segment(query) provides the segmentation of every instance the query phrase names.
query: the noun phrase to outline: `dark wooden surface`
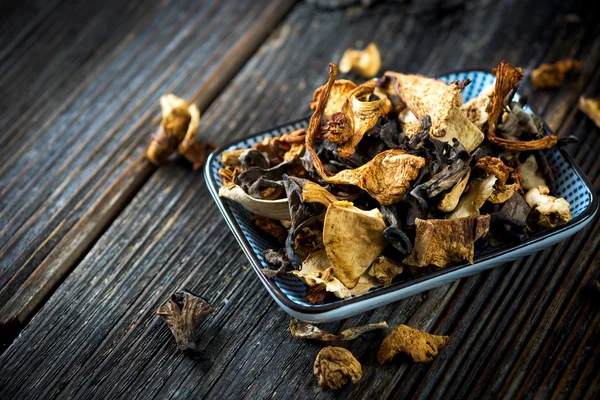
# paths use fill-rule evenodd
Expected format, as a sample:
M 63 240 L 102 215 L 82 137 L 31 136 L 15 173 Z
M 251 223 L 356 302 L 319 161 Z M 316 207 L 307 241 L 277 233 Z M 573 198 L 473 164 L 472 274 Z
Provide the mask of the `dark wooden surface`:
M 572 2 L 539 3 L 531 0 L 516 2 L 470 2 L 438 13 L 403 2 L 326 12 L 308 4 L 287 2 L 84 2 L 53 1 L 4 6 L 0 22 L 0 122 L 0 306 L 4 351 L 0 356 L 0 398 L 330 398 L 570 397 L 598 398 L 600 389 L 600 302 L 589 289 L 600 274 L 600 223 L 597 218 L 580 233 L 550 249 L 489 271 L 344 321 L 325 325 L 329 330 L 386 319 L 391 326 L 401 323 L 452 337 L 449 344 L 430 365 L 396 362 L 378 367 L 374 357 L 380 341 L 357 340 L 347 346 L 363 364 L 363 380 L 335 394 L 319 391 L 311 367 L 320 346 L 291 338 L 287 328 L 289 320 L 262 288 L 211 200 L 201 175 L 179 160 L 155 170 L 139 158 L 158 117 L 157 99 L 169 90 L 196 101 L 202 110 L 201 138 L 219 143 L 307 114 L 311 92 L 326 79 L 326 63 L 339 60 L 344 49 L 375 41 L 382 51 L 384 68 L 429 74 L 476 67 L 491 68 L 503 59 L 527 68 L 570 56 L 585 62 L 581 75 L 556 91 L 531 90 L 531 106 L 562 136 L 574 133 L 581 141 L 567 148 L 600 192 L 600 130 L 575 109 L 578 95 L 600 96 L 600 31 L 590 3 Z M 204 325 L 201 339 L 206 358 L 198 362 L 176 352 L 174 340 L 154 311 L 173 291 L 185 287 L 200 293 L 219 309 Z

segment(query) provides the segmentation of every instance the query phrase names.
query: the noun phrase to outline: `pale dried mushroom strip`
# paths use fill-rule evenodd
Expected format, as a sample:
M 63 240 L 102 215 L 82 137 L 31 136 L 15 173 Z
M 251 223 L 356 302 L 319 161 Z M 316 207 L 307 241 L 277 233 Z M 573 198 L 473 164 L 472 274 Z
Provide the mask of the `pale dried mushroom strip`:
M 447 193 L 443 196 L 438 206 L 438 210 L 445 212 L 450 212 L 454 210 L 457 206 L 466 187 L 468 183 L 470 175 L 470 167 L 467 172 L 463 178 Z
M 490 226 L 490 215 L 485 216 L 450 219 L 423 220 L 418 218 L 415 220 L 416 232 L 415 244 L 411 253 L 402 263 L 416 267 L 424 267 L 430 265 L 444 267 L 452 262 L 467 261 L 472 264 L 474 260 L 474 242 L 487 234 Z
M 377 361 L 381 364 L 391 361 L 396 354 L 403 353 L 410 357 L 415 362 L 422 363 L 432 361 L 439 351 L 444 348 L 449 339 L 449 336 L 441 336 L 435 335 L 401 324 L 394 329 L 383 341 L 377 355 Z
M 334 195 L 321 186 L 311 181 L 307 181 L 304 185 L 302 189 L 302 195 L 303 201 L 311 203 L 319 203 L 327 207 L 338 200 Z
M 402 150 L 390 150 L 380 153 L 370 161 L 359 168 L 344 170 L 335 175 L 331 176 L 326 172 L 322 163 L 314 149 L 315 143 L 321 132 L 321 121 L 325 107 L 329 98 L 329 94 L 337 73 L 337 67 L 331 63 L 328 83 L 326 84 L 317 106 L 309 124 L 306 135 L 306 148 L 317 173 L 327 182 L 337 184 L 349 184 L 357 186 L 366 191 L 382 205 L 391 204 L 400 200 L 410 185 L 410 182 L 418 176 L 419 171 L 425 164 L 425 158 L 412 155 Z
M 333 390 L 340 389 L 348 384 L 358 382 L 362 377 L 362 368 L 360 362 L 353 356 L 351 352 L 343 348 L 329 346 L 322 349 L 317 356 L 313 367 L 313 371 L 318 380 L 318 385 L 324 389 Z
M 353 71 L 365 78 L 372 78 L 376 76 L 381 67 L 381 55 L 375 43 L 369 43 L 364 50 L 357 50 L 350 48 L 345 51 L 339 63 L 339 68 L 342 73 L 346 73 Z
M 384 330 L 388 328 L 388 325 L 385 321 L 373 324 L 369 324 L 353 327 L 343 330 L 337 335 L 324 331 L 314 325 L 301 323 L 298 319 L 290 319 L 290 331 L 293 337 L 298 338 L 313 340 L 323 343 L 330 344 L 337 344 L 342 342 L 354 340 L 355 339 L 366 333 L 378 330 Z
M 537 225 L 549 228 L 553 228 L 557 226 L 566 224 L 571 219 L 570 206 L 568 202 L 564 199 L 548 195 L 549 191 L 547 187 L 537 187 L 529 190 L 525 195 L 525 200 L 532 209 L 535 220 L 534 221 Z
M 219 196 L 232 200 L 240 204 L 253 214 L 278 220 L 289 220 L 290 218 L 289 207 L 287 198 L 275 200 L 271 200 L 257 199 L 247 194 L 241 187 L 235 185 L 233 186 L 224 186 L 219 189 Z
M 579 109 L 593 121 L 596 125 L 596 126 L 600 127 L 600 100 L 591 98 L 584 98 L 582 95 L 579 100 Z

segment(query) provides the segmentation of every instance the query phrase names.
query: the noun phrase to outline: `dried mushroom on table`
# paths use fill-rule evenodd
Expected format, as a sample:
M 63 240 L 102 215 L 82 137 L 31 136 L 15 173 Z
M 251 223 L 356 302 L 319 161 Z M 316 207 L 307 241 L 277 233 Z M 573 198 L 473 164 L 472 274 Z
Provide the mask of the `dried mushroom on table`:
M 503 61 L 495 70 L 497 81 L 470 102 L 463 103 L 461 92 L 470 84 L 469 80 L 448 83 L 421 75 L 386 72 L 381 78 L 360 82 L 337 78 L 338 68 L 331 63 L 328 82 L 315 90 L 309 105 L 313 112 L 309 127 L 274 138 L 265 138 L 251 149 L 232 148 L 222 154 L 222 195 L 240 203 L 257 216 L 252 221 L 272 238 L 273 248 L 264 252 L 265 259 L 273 267 L 264 273 L 271 278 L 285 274 L 304 281 L 307 287 L 306 298 L 315 304 L 366 293 L 373 288 L 387 286 L 433 270 L 462 263 L 474 263 L 477 252 L 489 247 L 526 240 L 532 233 L 567 223 L 571 218 L 569 202 L 557 196 L 553 169 L 548 160 L 551 149 L 568 143 L 572 138 L 559 138 L 545 132 L 542 121 L 513 98 L 517 85 L 524 75 L 523 70 Z M 366 55 L 353 53 L 355 60 Z

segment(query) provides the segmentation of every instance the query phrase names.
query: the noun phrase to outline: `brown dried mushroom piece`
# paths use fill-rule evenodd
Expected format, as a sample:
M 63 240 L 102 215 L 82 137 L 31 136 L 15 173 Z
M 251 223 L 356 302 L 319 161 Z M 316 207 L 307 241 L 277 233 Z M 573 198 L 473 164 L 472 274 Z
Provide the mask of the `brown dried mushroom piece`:
M 553 64 L 542 64 L 531 72 L 531 80 L 534 85 L 540 88 L 556 88 L 561 86 L 564 82 L 568 73 L 572 71 L 582 69 L 583 63 L 579 61 L 571 59 L 567 59 L 565 60 L 561 60 Z
M 424 267 L 430 265 L 443 267 L 450 263 L 467 260 L 470 264 L 474 263 L 474 242 L 488 233 L 490 224 L 490 215 L 485 216 L 461 218 L 457 219 L 435 219 L 427 220 L 415 219 L 416 233 L 415 243 L 412 252 L 402 263 L 416 267 Z
M 342 79 L 340 80 L 336 80 L 331 88 L 329 98 L 323 114 L 326 119 L 330 119 L 336 112 L 341 112 L 343 107 L 351 93 L 358 85 L 349 80 Z M 313 94 L 312 101 L 309 106 L 313 111 L 316 110 L 318 104 L 326 85 L 323 85 L 315 90 Z
M 340 112 L 333 114 L 329 120 L 326 129 L 329 133 L 328 139 L 333 142 L 339 145 L 338 152 L 342 157 L 349 158 L 355 153 L 355 148 L 362 139 L 365 133 L 371 129 L 376 125 L 380 118 L 387 116 L 390 111 L 390 103 L 386 97 L 371 101 L 370 97 L 376 86 L 376 81 L 372 80 L 365 83 L 355 88 L 348 96 Z
M 511 172 L 511 168 L 510 168 L 503 163 L 502 160 L 496 157 L 487 156 L 478 160 L 475 167 L 484 171 L 489 174 L 493 174 L 497 178 L 496 185 L 500 187 L 504 186 Z
M 371 43 L 363 50 L 357 50 L 349 48 L 345 51 L 339 63 L 339 68 L 342 73 L 346 73 L 353 71 L 357 73 L 364 78 L 372 78 L 376 76 L 381 67 L 381 55 L 375 43 Z
M 318 297 L 318 294 L 323 294 L 323 292 L 328 292 L 339 298 L 346 298 L 359 295 L 367 292 L 372 288 L 380 286 L 380 283 L 374 278 L 365 273 L 359 278 L 358 283 L 354 288 L 348 289 L 339 279 L 334 276 L 329 259 L 325 250 L 320 250 L 310 254 L 304 261 L 300 270 L 294 270 L 289 273 L 304 281 L 310 288 L 314 288 L 310 295 Z
M 600 100 L 591 98 L 584 98 L 582 95 L 579 100 L 579 109 L 593 121 L 596 125 L 596 126 L 600 127 Z
M 514 67 L 508 63 L 503 61 L 496 70 L 496 81 L 492 98 L 492 106 L 488 120 L 488 140 L 495 145 L 507 150 L 514 151 L 527 151 L 553 148 L 558 143 L 558 137 L 551 134 L 540 139 L 528 141 L 511 140 L 498 137 L 496 134 L 496 125 L 506 101 L 524 75 L 522 68 Z
M 326 332 L 315 326 L 310 324 L 304 324 L 296 319 L 290 319 L 290 331 L 293 337 L 298 338 L 313 340 L 323 343 L 330 344 L 336 344 L 341 342 L 353 340 L 366 333 L 378 330 L 383 330 L 388 328 L 388 324 L 384 321 L 379 323 L 363 325 L 346 329 L 342 331 L 337 335 Z
M 494 88 L 492 85 L 483 89 L 481 93 L 476 97 L 461 105 L 461 110 L 466 117 L 483 132 L 484 126 L 488 122 L 489 112 L 491 109 L 491 98 Z
M 226 187 L 231 187 L 235 186 L 235 179 L 242 171 L 241 166 L 227 166 L 224 168 L 222 168 L 218 171 L 221 179 L 222 185 Z
M 377 359 L 380 364 L 391 361 L 395 355 L 401 352 L 409 356 L 414 362 L 423 363 L 432 361 L 439 351 L 444 348 L 449 339 L 449 336 L 441 336 L 435 335 L 401 324 L 394 329 L 383 341 L 377 355 Z
M 568 202 L 563 198 L 558 198 L 548 195 L 549 191 L 548 187 L 537 187 L 529 190 L 525 195 L 525 199 L 527 203 L 532 209 L 535 224 L 543 227 L 552 228 L 565 224 L 571 219 L 570 206 Z
M 378 280 L 383 286 L 387 286 L 391 285 L 394 278 L 403 272 L 403 266 L 387 257 L 383 256 L 379 256 L 373 263 L 368 270 L 368 274 Z
M 311 181 L 307 181 L 304 185 L 302 191 L 302 197 L 304 202 L 315 203 L 319 203 L 327 207 L 338 200 L 334 195 L 321 186 Z
M 337 66 L 330 64 L 329 80 L 325 86 L 306 133 L 306 148 L 309 152 L 313 165 L 321 177 L 329 183 L 355 185 L 366 191 L 383 205 L 388 205 L 400 200 L 410 185 L 410 181 L 414 180 L 425 163 L 425 158 L 412 155 L 402 150 L 390 150 L 380 153 L 367 163 L 358 168 L 340 171 L 337 175 L 331 176 L 326 172 L 322 163 L 314 149 L 314 145 L 321 132 L 321 122 L 324 110 L 328 100 L 330 91 L 337 75 Z
M 359 277 L 364 273 L 383 250 L 387 243 L 382 232 L 387 228 L 381 213 L 377 208 L 366 212 L 354 206 L 351 202 L 343 201 L 337 201 L 329 206 L 326 212 L 323 230 L 323 242 L 328 257 L 331 262 L 334 274 L 347 288 L 352 289 L 358 284 Z
M 431 124 L 430 135 L 439 140 L 451 143 L 456 137 L 469 153 L 476 148 L 483 140 L 484 136 L 480 129 L 471 122 L 461 111 L 462 101 L 460 93 L 465 86 L 459 82 L 448 84 L 439 80 L 418 75 L 404 74 L 389 71 L 384 74 L 396 79 L 400 96 L 404 102 L 420 121 L 427 115 L 431 117 Z
M 362 377 L 362 369 L 361 365 L 351 352 L 343 348 L 337 347 L 329 346 L 322 349 L 318 354 L 315 361 L 313 369 L 315 375 L 318 379 L 318 385 L 327 390 L 337 390 L 350 383 L 357 383 Z
M 199 351 L 196 341 L 198 329 L 202 320 L 215 311 L 206 300 L 186 290 L 182 290 L 172 294 L 168 301 L 157 309 L 157 314 L 162 317 L 174 336 L 179 350 L 192 355 L 197 355 Z
M 259 229 L 276 239 L 280 244 L 284 243 L 287 237 L 288 233 L 287 229 L 284 228 L 279 221 L 267 217 L 255 215 L 251 217 L 252 223 Z
M 235 150 L 223 151 L 221 157 L 221 162 L 227 166 L 235 166 L 240 165 L 240 156 L 245 152 L 249 150 L 247 149 L 233 149 Z

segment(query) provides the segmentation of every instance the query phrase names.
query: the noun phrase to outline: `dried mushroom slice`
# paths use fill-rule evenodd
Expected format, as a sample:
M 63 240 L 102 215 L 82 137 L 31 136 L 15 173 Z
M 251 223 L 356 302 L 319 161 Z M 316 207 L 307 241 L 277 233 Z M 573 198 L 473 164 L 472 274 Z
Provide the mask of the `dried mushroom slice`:
M 372 78 L 376 76 L 381 67 L 381 56 L 375 43 L 371 43 L 363 50 L 357 50 L 350 48 L 345 51 L 339 63 L 339 68 L 342 73 L 346 73 L 353 71 L 357 73 L 364 78 Z
M 508 63 L 503 61 L 496 70 L 496 81 L 493 95 L 492 96 L 492 107 L 489 115 L 488 132 L 487 138 L 493 144 L 504 149 L 512 151 L 528 151 L 553 148 L 558 142 L 558 137 L 551 134 L 540 139 L 528 141 L 513 140 L 501 138 L 496 135 L 496 125 L 507 100 L 524 74 L 522 69 L 514 67 Z
M 487 156 L 478 160 L 476 164 L 476 168 L 478 168 L 489 174 L 493 174 L 497 178 L 496 185 L 500 187 L 504 186 L 511 172 L 511 168 L 510 168 L 503 163 L 502 160 L 496 157 Z
M 346 298 L 359 295 L 367 292 L 372 288 L 380 286 L 379 282 L 371 276 L 364 274 L 359 278 L 358 283 L 354 288 L 348 289 L 339 279 L 334 276 L 329 259 L 325 250 L 320 250 L 310 254 L 302 264 L 302 269 L 293 271 L 289 273 L 304 281 L 310 287 L 317 287 L 322 291 L 328 292 L 339 298 Z
M 328 207 L 325 217 L 323 231 L 323 242 L 328 257 L 331 262 L 334 274 L 347 288 L 352 289 L 357 285 L 360 277 L 380 254 L 387 243 L 382 232 L 386 229 L 380 210 L 376 209 L 364 211 L 354 206 L 351 202 L 343 201 L 337 201 Z
M 315 150 L 315 142 L 321 133 L 321 121 L 325 107 L 329 98 L 330 91 L 337 75 L 337 66 L 330 64 L 329 80 L 324 89 L 308 127 L 306 135 L 306 148 L 317 173 L 327 182 L 337 184 L 349 184 L 357 186 L 364 190 L 383 205 L 387 205 L 399 201 L 410 186 L 410 182 L 418 176 L 420 170 L 425 164 L 425 158 L 412 155 L 402 150 L 390 150 L 380 153 L 367 163 L 358 168 L 340 171 L 338 174 L 331 176 L 327 173 L 320 159 Z
M 539 167 L 536 158 L 532 153 L 520 166 L 519 171 L 522 187 L 526 191 L 536 187 L 549 187 Z
M 376 279 L 384 286 L 388 286 L 391 285 L 394 278 L 402 273 L 403 269 L 402 265 L 394 261 L 387 257 L 383 256 L 379 256 L 373 263 L 368 270 L 368 274 Z
M 227 166 L 235 166 L 240 165 L 240 156 L 248 149 L 233 149 L 235 150 L 223 151 L 221 157 L 221 162 Z
M 336 80 L 331 88 L 329 99 L 326 106 L 323 114 L 326 119 L 330 119 L 336 112 L 341 112 L 343 107 L 351 93 L 357 86 L 353 81 L 341 79 L 343 80 Z M 322 94 L 325 89 L 325 85 L 316 89 L 313 95 L 312 102 L 310 103 L 310 107 L 313 111 L 316 110 L 318 103 Z
M 438 209 L 443 212 L 450 212 L 454 210 L 457 206 L 461 197 L 467 186 L 469 180 L 470 174 L 470 168 L 465 175 L 449 192 L 444 195 L 438 205 Z
M 322 330 L 314 325 L 301 323 L 298 319 L 290 319 L 290 331 L 293 337 L 298 338 L 313 340 L 323 343 L 330 344 L 337 344 L 342 342 L 354 340 L 355 339 L 366 333 L 378 330 L 384 330 L 388 328 L 388 324 L 384 321 L 379 323 L 363 325 L 346 329 L 336 335 Z
M 362 139 L 365 133 L 371 129 L 376 125 L 380 118 L 386 117 L 390 110 L 390 104 L 387 98 L 388 97 L 370 101 L 370 97 L 373 93 L 377 82 L 373 80 L 365 83 L 355 88 L 349 95 L 342 108 L 341 112 L 333 114 L 328 124 L 326 129 L 329 133 L 328 140 L 339 145 L 338 152 L 342 157 L 347 158 L 351 157 L 355 152 L 355 148 Z
M 490 173 L 489 175 L 475 179 L 470 182 L 468 191 L 462 195 L 456 207 L 451 213 L 446 216 L 447 219 L 455 219 L 469 217 L 476 217 L 480 215 L 480 209 L 483 205 L 494 192 L 494 186 L 497 180 L 496 176 Z
M 377 355 L 377 361 L 381 364 L 391 361 L 396 354 L 403 353 L 410 357 L 414 362 L 423 363 L 432 361 L 439 351 L 444 348 L 449 339 L 449 336 L 441 336 L 435 335 L 401 324 L 394 329 L 383 341 Z
M 557 226 L 566 224 L 571 219 L 570 206 L 568 202 L 563 198 L 558 198 L 548 195 L 549 191 L 547 187 L 537 187 L 529 190 L 525 195 L 525 199 L 527 203 L 532 209 L 535 224 L 543 227 L 552 228 Z
M 448 84 L 439 80 L 418 75 L 402 74 L 388 71 L 384 74 L 396 79 L 400 96 L 404 102 L 420 121 L 426 116 L 430 116 L 432 125 L 430 131 L 430 135 L 441 141 L 452 143 L 453 139 L 457 139 L 470 153 L 483 141 L 484 136 L 480 129 L 471 122 L 461 111 L 462 102 L 460 93 L 465 86 L 465 82 L 455 82 Z
M 200 352 L 197 346 L 197 331 L 202 320 L 215 311 L 206 300 L 186 290 L 182 290 L 172 294 L 169 300 L 163 305 L 156 310 L 157 314 L 161 316 L 171 331 L 176 340 L 178 349 L 191 355 L 198 355 Z
M 358 382 L 362 377 L 362 369 L 361 365 L 351 352 L 343 348 L 329 346 L 322 349 L 317 356 L 314 364 L 313 371 L 318 380 L 318 385 L 324 389 L 329 390 L 335 390 L 340 389 L 348 384 Z
M 235 185 L 233 186 L 224 186 L 219 189 L 219 196 L 229 199 L 238 203 L 255 215 L 261 216 L 278 220 L 290 220 L 290 215 L 288 201 L 286 198 L 282 199 L 272 200 L 257 199 L 247 194 L 240 186 Z
M 402 263 L 416 267 L 424 267 L 430 265 L 444 267 L 452 262 L 467 261 L 473 263 L 475 241 L 487 234 L 490 226 L 490 215 L 453 219 L 441 219 L 423 220 L 418 218 L 415 220 L 416 232 L 415 244 L 411 253 Z
M 483 89 L 480 94 L 476 97 L 461 105 L 461 110 L 466 117 L 478 128 L 483 131 L 485 125 L 488 121 L 489 113 L 491 109 L 491 98 L 494 88 L 492 85 Z
M 564 82 L 568 73 L 582 68 L 583 63 L 579 61 L 571 59 L 564 60 L 561 60 L 553 64 L 542 64 L 531 72 L 531 80 L 534 85 L 540 88 L 556 88 L 561 86 Z
M 600 127 L 600 100 L 591 98 L 584 98 L 582 95 L 579 100 L 579 109 L 586 115 L 596 124 L 596 126 Z
M 327 207 L 334 202 L 338 201 L 336 197 L 324 188 L 316 183 L 307 180 L 302 189 L 302 197 L 304 202 L 315 203 L 319 203 Z

